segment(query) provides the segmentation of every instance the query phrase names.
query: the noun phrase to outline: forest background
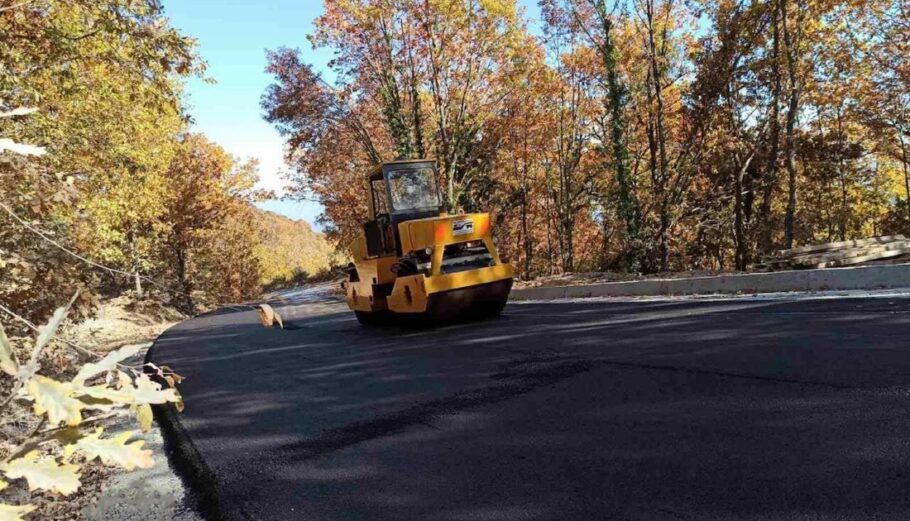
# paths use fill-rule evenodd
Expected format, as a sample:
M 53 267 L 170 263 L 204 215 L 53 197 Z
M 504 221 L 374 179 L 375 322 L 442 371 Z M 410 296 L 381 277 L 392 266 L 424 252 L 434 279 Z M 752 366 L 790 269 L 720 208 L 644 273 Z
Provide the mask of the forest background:
M 376 163 L 397 158 L 434 157 L 438 162 L 443 196 L 449 210 L 494 211 L 498 246 L 524 279 L 572 271 L 745 270 L 775 248 L 909 231 L 910 2 L 906 0 L 540 0 L 540 20 L 533 19 L 513 0 L 329 0 L 309 39 L 314 50 L 333 52 L 331 85 L 296 48 L 275 49 L 268 57 L 274 80 L 262 101 L 267 117 L 286 138 L 293 194 L 318 200 L 326 209 L 321 221 L 333 243 L 343 250 L 358 233 L 367 214 L 363 175 Z
M 254 203 L 274 195 L 257 189 L 256 161 L 232 157 L 204 135 L 194 131 L 184 89 L 188 78 L 209 79 L 195 40 L 173 28 L 158 0 L 39 0 L 0 3 L 0 111 L 8 114 L 0 123 L 0 302 L 35 322 L 43 322 L 52 310 L 80 290 L 73 316 L 90 311 L 101 297 L 136 291 L 137 276 L 144 296 L 166 301 L 190 313 L 216 303 L 237 302 L 258 297 L 263 289 L 326 274 L 337 260 L 332 246 L 307 224 L 257 209 Z M 16 143 L 30 145 L 32 154 L 16 153 Z
M 233 157 L 192 128 L 183 93 L 186 79 L 207 74 L 193 39 L 172 27 L 159 0 L 34 0 L 0 8 L 0 109 L 35 108 L 33 113 L 0 119 L 1 138 L 45 148 L 40 158 L 0 152 L 0 300 L 31 318 L 43 317 L 78 287 L 84 300 L 134 289 L 137 273 L 146 289 L 186 307 L 253 298 L 266 286 L 314 275 L 342 262 L 366 215 L 365 174 L 373 164 L 401 157 L 435 157 L 447 208 L 494 212 L 498 245 L 523 279 L 572 271 L 656 272 L 694 269 L 745 270 L 772 249 L 813 242 L 909 232 L 910 223 L 910 3 L 906 0 L 853 1 L 787 0 L 543 0 L 536 20 L 512 0 L 327 0 L 306 46 L 333 53 L 331 85 L 305 58 L 308 51 L 281 47 L 267 53 L 273 82 L 261 98 L 264 116 L 286 139 L 291 198 L 319 201 L 324 238 L 306 225 L 255 209 L 254 202 L 270 195 L 255 189 L 255 163 Z

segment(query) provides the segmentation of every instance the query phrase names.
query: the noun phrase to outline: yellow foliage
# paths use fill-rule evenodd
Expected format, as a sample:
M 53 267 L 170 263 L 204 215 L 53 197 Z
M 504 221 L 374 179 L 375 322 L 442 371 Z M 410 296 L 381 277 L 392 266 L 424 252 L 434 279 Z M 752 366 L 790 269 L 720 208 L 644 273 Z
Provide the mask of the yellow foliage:
M 292 220 L 268 211 L 256 210 L 255 219 L 259 242 L 254 250 L 260 264 L 262 285 L 278 281 L 292 281 L 299 277 L 312 277 L 324 272 L 343 261 L 341 257 L 335 253 L 335 249 L 322 234 L 316 233 L 307 222 Z
M 65 452 L 68 457 L 77 451 L 84 453 L 89 460 L 97 458 L 107 465 L 117 465 L 128 471 L 138 468 L 149 468 L 153 466 L 152 451 L 141 449 L 145 441 L 140 440 L 132 443 L 127 443 L 129 439 L 134 436 L 132 432 L 124 432 L 112 438 L 100 439 L 103 429 L 99 427 L 95 432 L 80 439 L 74 444 L 65 446 Z
M 142 404 L 133 407 L 133 410 L 139 423 L 141 431 L 144 433 L 148 432 L 151 428 L 153 417 L 153 412 L 149 404 Z M 182 403 L 181 401 L 176 403 Z
M 40 375 L 36 375 L 28 381 L 27 388 L 28 393 L 34 400 L 34 412 L 38 415 L 47 414 L 49 423 L 54 426 L 62 422 L 70 426 L 75 426 L 82 422 L 81 410 L 85 408 L 85 404 L 72 396 L 76 393 L 76 386 L 68 382 L 62 383 Z
M 78 466 L 70 464 L 58 464 L 53 457 L 39 457 L 38 451 L 32 451 L 22 457 L 15 459 L 6 465 L 3 471 L 8 478 L 26 478 L 30 491 L 43 490 L 69 495 L 75 492 L 80 486 Z
M 35 510 L 35 506 L 29 504 L 16 506 L 14 505 L 0 504 L 0 521 L 24 521 L 21 516 L 26 514 Z

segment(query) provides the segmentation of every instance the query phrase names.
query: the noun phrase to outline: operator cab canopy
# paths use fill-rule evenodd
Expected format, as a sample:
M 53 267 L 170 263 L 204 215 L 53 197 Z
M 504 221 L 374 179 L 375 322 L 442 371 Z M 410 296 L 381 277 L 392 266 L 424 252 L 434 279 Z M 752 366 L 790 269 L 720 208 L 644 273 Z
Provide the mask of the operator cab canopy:
M 387 216 L 392 224 L 422 218 L 438 216 L 442 207 L 439 195 L 435 162 L 431 160 L 421 159 L 389 162 L 375 168 L 369 176 L 371 197 L 371 219 L 375 220 Z

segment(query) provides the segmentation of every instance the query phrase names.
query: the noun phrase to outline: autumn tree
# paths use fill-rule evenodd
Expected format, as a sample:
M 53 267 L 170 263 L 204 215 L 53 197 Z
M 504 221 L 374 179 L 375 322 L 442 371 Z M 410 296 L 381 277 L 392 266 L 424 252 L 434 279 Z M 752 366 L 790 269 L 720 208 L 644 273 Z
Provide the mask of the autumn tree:
M 280 50 L 268 56 L 275 81 L 262 101 L 268 119 L 287 137 L 296 195 L 324 203 L 323 221 L 336 244 L 344 245 L 358 234 L 366 214 L 363 175 L 377 162 L 426 154 L 437 158 L 449 208 L 480 210 L 494 208 L 503 255 L 516 259 L 523 277 L 573 270 L 748 269 L 775 248 L 817 241 L 857 238 L 910 227 L 910 136 L 908 132 L 908 9 L 902 0 L 875 2 L 680 0 L 542 0 L 540 28 L 533 36 L 525 28 L 527 18 L 513 1 L 431 0 L 328 0 L 310 41 L 337 54 L 330 67 L 338 82 L 330 85 L 294 51 Z
M 587 0 L 591 12 L 586 18 L 593 20 L 593 27 L 588 28 L 579 6 L 571 5 L 573 17 L 591 41 L 602 62 L 602 82 L 605 86 L 606 93 L 604 100 L 606 111 L 605 117 L 601 118 L 601 143 L 609 143 L 610 157 L 608 168 L 612 167 L 615 176 L 617 214 L 624 224 L 623 253 L 625 267 L 633 271 L 641 270 L 641 211 L 639 198 L 636 192 L 636 173 L 632 170 L 626 135 L 628 88 L 620 70 L 616 40 L 617 32 L 614 19 L 616 6 L 608 7 L 606 0 Z M 606 244 L 608 234 L 604 231 L 604 239 Z
M 195 56 L 194 42 L 166 24 L 160 4 L 154 1 L 69 1 L 43 0 L 19 3 L 0 9 L 0 111 L 24 106 L 39 109 L 28 118 L 16 117 L 0 121 L 2 135 L 17 141 L 47 146 L 48 154 L 28 162 L 0 153 L 0 199 L 16 216 L 32 224 L 61 245 L 130 270 L 149 259 L 156 210 L 154 202 L 159 195 L 174 136 L 182 125 L 179 78 L 202 70 L 202 64 Z M 73 258 L 28 230 L 7 213 L 0 213 L 0 240 L 6 267 L 0 269 L 0 296 L 34 319 L 46 315 L 54 304 L 80 286 L 111 282 L 102 271 L 87 272 L 84 266 L 74 265 Z
M 363 190 L 362 177 L 371 165 L 398 157 L 432 156 L 438 160 L 447 205 L 451 210 L 460 205 L 477 206 L 471 191 L 473 181 L 487 177 L 503 133 L 495 131 L 500 117 L 526 76 L 529 65 L 524 49 L 533 43 L 518 16 L 513 0 L 464 1 L 378 2 L 342 0 L 326 2 L 324 14 L 315 21 L 316 31 L 310 38 L 315 47 L 334 49 L 339 56 L 331 63 L 339 82 L 331 87 L 294 51 L 282 49 L 270 54 L 268 71 L 275 75 L 276 83 L 269 88 L 262 102 L 267 116 L 288 138 L 290 160 L 296 165 L 299 193 L 312 193 L 326 205 L 328 220 L 340 226 L 331 235 L 350 239 L 356 224 L 338 213 L 356 216 L 365 215 L 364 196 L 349 193 Z M 332 144 L 349 143 L 356 148 L 352 159 L 340 160 L 327 148 Z M 335 198 L 346 206 L 336 213 Z
M 562 269 L 566 272 L 575 270 L 575 231 L 577 217 L 581 211 L 589 208 L 593 191 L 593 177 L 597 171 L 588 164 L 591 160 L 589 152 L 594 138 L 594 124 L 597 113 L 598 94 L 596 80 L 591 70 L 592 56 L 591 49 L 581 41 L 581 36 L 575 28 L 572 7 L 566 9 L 559 6 L 544 4 L 543 11 L 548 23 L 544 32 L 544 39 L 554 70 L 551 91 L 553 119 L 553 132 L 545 150 L 545 174 L 548 179 L 558 225 L 557 237 L 559 241 Z
M 32 319 L 44 318 L 60 300 L 79 291 L 81 303 L 91 303 L 96 295 L 115 295 L 130 288 L 153 289 L 157 298 L 182 300 L 188 306 L 191 293 L 209 302 L 255 297 L 262 277 L 257 223 L 252 203 L 255 164 L 236 161 L 202 136 L 187 135 L 188 115 L 182 102 L 183 80 L 204 72 L 204 63 L 195 55 L 195 42 L 169 25 L 161 3 L 153 0 L 37 0 L 0 7 L 0 113 L 10 115 L 0 119 L 0 231 L 0 300 Z M 6 141 L 44 147 L 47 153 L 27 161 L 6 149 Z M 207 252 L 217 242 L 219 259 Z M 91 309 L 80 304 L 75 311 Z
M 166 229 L 165 243 L 170 251 L 166 258 L 170 256 L 182 304 L 190 309 L 194 308 L 192 297 L 198 264 L 192 260 L 210 256 L 208 240 L 227 221 L 239 214 L 247 215 L 245 207 L 257 197 L 253 190 L 257 178 L 255 174 L 256 162 L 238 163 L 222 149 L 199 134 L 187 134 L 182 137 L 167 172 L 168 181 L 167 194 L 162 204 L 164 213 L 162 219 Z M 248 250 L 255 242 L 253 238 L 243 240 L 251 245 L 245 246 Z

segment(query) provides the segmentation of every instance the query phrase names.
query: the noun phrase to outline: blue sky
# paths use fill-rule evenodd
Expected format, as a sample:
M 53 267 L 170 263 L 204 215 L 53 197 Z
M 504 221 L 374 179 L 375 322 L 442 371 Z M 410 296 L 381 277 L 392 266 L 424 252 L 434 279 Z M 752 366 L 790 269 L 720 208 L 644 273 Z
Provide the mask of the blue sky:
M 216 84 L 209 84 L 197 79 L 190 80 L 187 86 L 187 102 L 195 123 L 194 131 L 201 131 L 232 154 L 241 158 L 259 159 L 261 186 L 280 193 L 284 184 L 280 174 L 285 167 L 283 161 L 283 141 L 274 129 L 262 119 L 259 99 L 272 78 L 263 71 L 266 65 L 265 50 L 283 46 L 300 48 L 308 61 L 324 72 L 327 79 L 333 78 L 326 65 L 332 56 L 330 51 L 313 51 L 305 36 L 312 32 L 312 22 L 322 11 L 323 0 L 268 0 L 264 1 L 218 0 L 164 0 L 165 12 L 173 24 L 185 34 L 196 38 L 199 43 L 199 52 L 209 65 L 207 75 L 215 80 Z M 295 219 L 305 219 L 312 224 L 322 208 L 315 202 L 271 201 L 261 205 L 265 208 Z M 536 0 L 519 0 L 532 18 L 537 14 Z

